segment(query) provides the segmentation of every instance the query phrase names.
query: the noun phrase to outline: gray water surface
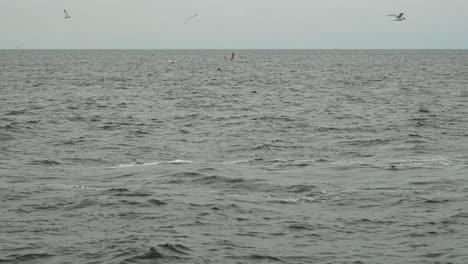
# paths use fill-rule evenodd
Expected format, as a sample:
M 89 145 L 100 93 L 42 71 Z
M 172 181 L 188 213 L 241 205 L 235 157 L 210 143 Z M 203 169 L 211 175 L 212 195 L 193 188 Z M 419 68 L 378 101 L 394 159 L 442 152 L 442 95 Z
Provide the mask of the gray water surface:
M 421 50 L 373 51 L 321 50 L 312 51 L 242 50 L 231 64 L 223 59 L 232 51 L 176 50 L 0 50 L 0 263 L 365 263 L 468 263 L 468 140 L 468 51 Z

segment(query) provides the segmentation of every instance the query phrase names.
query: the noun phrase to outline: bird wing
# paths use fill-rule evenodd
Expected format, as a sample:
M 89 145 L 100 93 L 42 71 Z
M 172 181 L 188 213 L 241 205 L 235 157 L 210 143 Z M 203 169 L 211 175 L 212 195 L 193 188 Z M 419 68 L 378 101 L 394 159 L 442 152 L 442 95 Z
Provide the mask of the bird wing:
M 403 17 L 404 13 L 399 13 L 397 17 L 395 17 L 399 19 Z
M 194 14 L 196 15 L 193 15 L 187 18 L 184 24 L 186 24 L 192 19 L 198 16 L 198 14 Z

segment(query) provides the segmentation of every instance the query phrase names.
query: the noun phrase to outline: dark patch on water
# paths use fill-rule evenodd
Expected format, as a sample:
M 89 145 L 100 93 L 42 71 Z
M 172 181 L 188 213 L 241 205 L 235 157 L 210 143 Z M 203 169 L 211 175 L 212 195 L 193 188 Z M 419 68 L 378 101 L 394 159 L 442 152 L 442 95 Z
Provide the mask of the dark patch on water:
M 55 165 L 59 165 L 61 164 L 57 161 L 51 160 L 33 160 L 35 161 L 31 161 L 30 164 L 35 165 L 46 165 L 51 166 Z
M 121 264 L 134 263 L 147 263 L 168 262 L 178 262 L 189 259 L 187 251 L 191 250 L 179 244 L 162 244 L 155 247 L 151 247 L 148 252 L 127 259 L 121 262 Z
M 167 203 L 160 200 L 155 199 L 151 199 L 147 201 L 149 202 L 148 203 L 155 206 L 162 206 L 167 204 Z

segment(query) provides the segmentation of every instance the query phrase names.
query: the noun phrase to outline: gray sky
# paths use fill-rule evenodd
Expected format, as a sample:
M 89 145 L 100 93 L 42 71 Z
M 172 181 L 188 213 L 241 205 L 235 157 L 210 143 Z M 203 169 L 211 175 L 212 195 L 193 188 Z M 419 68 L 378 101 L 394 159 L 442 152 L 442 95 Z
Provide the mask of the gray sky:
M 118 48 L 177 49 L 181 48 L 192 49 L 283 49 L 386 48 L 468 48 L 468 0 L 204 0 L 0 0 L 0 48 Z M 385 15 L 404 11 L 407 20 L 403 22 L 393 22 L 391 17 Z M 63 16 L 63 8 L 67 10 L 73 18 L 65 20 Z M 195 14 L 200 15 L 184 25 L 185 18 Z

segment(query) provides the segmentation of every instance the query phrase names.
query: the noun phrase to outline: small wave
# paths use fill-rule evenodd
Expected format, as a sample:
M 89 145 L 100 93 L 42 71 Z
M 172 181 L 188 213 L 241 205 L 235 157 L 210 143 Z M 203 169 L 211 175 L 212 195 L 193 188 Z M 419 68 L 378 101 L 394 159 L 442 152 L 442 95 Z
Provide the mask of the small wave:
M 149 198 L 148 203 L 155 206 L 162 206 L 167 204 L 167 203 L 160 200 L 154 199 L 150 199 Z
M 430 198 L 420 197 L 420 199 L 422 199 L 424 203 L 431 203 L 435 204 L 440 203 L 446 203 L 454 201 L 452 199 L 442 198 Z
M 286 188 L 289 192 L 296 193 L 303 193 L 308 192 L 306 193 L 316 192 L 321 194 L 323 191 L 321 189 L 314 185 L 293 185 Z
M 155 261 L 165 261 L 178 260 L 187 259 L 188 253 L 187 253 L 190 249 L 182 245 L 178 244 L 163 244 L 155 247 L 151 247 L 148 252 L 143 254 L 132 257 L 120 262 L 120 264 L 139 263 L 142 261 L 151 261 L 152 264 L 154 260 Z
M 265 255 L 264 255 L 255 254 L 251 255 L 243 257 L 244 259 L 256 262 L 269 262 L 267 263 L 276 262 L 285 262 L 285 261 L 277 257 Z
M 459 224 L 466 223 L 466 222 L 468 219 L 468 212 L 461 212 L 450 216 L 444 219 L 442 222 L 448 224 Z
M 60 163 L 56 161 L 52 160 L 34 160 L 30 162 L 30 164 L 39 165 L 50 165 L 48 166 L 55 165 L 60 165 Z
M 422 106 L 420 106 L 417 112 L 422 113 L 428 113 L 429 111 L 426 107 Z
M 408 157 L 404 159 L 375 160 L 358 160 L 338 161 L 330 162 L 329 164 L 338 166 L 339 167 L 352 167 L 356 166 L 361 167 L 370 167 L 388 169 L 396 170 L 399 169 L 405 169 L 428 168 L 434 168 L 447 167 L 463 163 L 463 160 L 457 159 L 446 156 L 420 157 L 417 156 L 413 157 Z
M 142 197 L 151 196 L 151 194 L 149 193 L 141 192 L 139 191 L 133 192 L 126 188 L 111 188 L 104 192 L 110 194 L 113 196 L 119 196 L 138 197 Z
M 109 192 L 114 193 L 119 192 L 129 192 L 130 190 L 126 188 L 112 188 L 106 191 Z
M 193 180 L 192 182 L 200 184 L 204 184 L 208 185 L 218 183 L 241 183 L 246 181 L 244 179 L 236 178 L 230 178 L 219 176 L 208 176 L 206 177 L 205 177 Z
M 18 131 L 19 129 L 19 127 L 12 122 L 12 123 L 5 125 L 0 125 L 0 129 L 5 130 Z
M 134 133 L 138 135 L 147 135 L 152 133 L 140 130 L 136 130 Z
M 6 116 L 11 115 L 19 115 L 27 113 L 27 110 L 25 109 L 21 110 L 14 110 L 9 112 L 5 114 Z
M 31 87 L 37 87 L 45 85 L 45 83 L 41 82 L 37 82 L 39 83 L 32 84 Z
M 31 253 L 33 254 L 28 254 L 13 256 L 15 260 L 10 260 L 12 261 L 0 259 L 0 263 L 30 263 L 28 262 L 35 263 L 45 263 L 47 262 L 42 262 L 46 259 L 50 260 L 52 258 L 57 257 L 55 256 L 50 254 L 44 253 Z
M 236 160 L 232 161 L 227 161 L 221 162 L 224 164 L 235 164 L 248 163 L 251 161 L 249 160 Z
M 391 162 L 392 167 L 401 168 L 422 168 L 443 167 L 447 167 L 453 165 L 457 163 L 456 159 L 453 159 L 449 157 L 445 156 L 435 156 L 433 157 L 411 157 L 407 159 L 400 160 L 396 160 Z
M 284 205 L 291 204 L 299 204 L 314 203 L 321 202 L 324 200 L 322 199 L 316 199 L 313 197 L 308 196 L 298 197 L 275 197 L 267 196 L 268 199 L 264 201 L 271 204 L 280 204 Z
M 105 130 L 113 130 L 118 129 L 118 125 L 103 125 L 105 126 L 101 126 L 98 128 Z
M 184 171 L 180 172 L 177 172 L 170 174 L 171 178 L 188 178 L 201 177 L 205 175 L 205 174 L 197 172 L 191 171 Z
M 90 165 L 101 164 L 106 163 L 106 161 L 102 159 L 98 158 L 87 158 L 79 157 L 81 158 L 76 158 L 72 157 L 74 158 L 63 158 L 64 163 L 73 164 Z
M 179 160 L 165 161 L 159 161 L 147 163 L 135 162 L 128 163 L 124 164 L 120 164 L 116 166 L 111 167 L 109 167 L 113 169 L 118 168 L 123 168 L 138 167 L 151 166 L 165 164 L 188 164 L 193 163 L 193 161 L 185 160 L 181 160 L 177 159 Z
M 306 230 L 315 231 L 321 229 L 319 228 L 324 228 L 320 225 L 314 226 L 309 224 L 299 223 L 295 223 L 297 224 L 292 224 L 288 226 L 289 229 L 296 230 L 302 230 L 300 231 Z
M 115 193 L 114 196 L 119 196 L 136 197 L 146 197 L 151 196 L 153 195 L 149 193 L 139 192 L 117 192 L 119 193 Z
M 386 144 L 390 142 L 390 140 L 386 139 L 373 139 L 369 140 L 354 140 L 342 142 L 353 146 L 367 146 L 382 145 Z
M 193 161 L 179 160 L 175 160 L 171 161 L 164 162 L 162 163 L 176 164 L 180 164 L 193 163 Z
M 116 168 L 142 167 L 147 166 L 151 166 L 165 164 L 190 164 L 194 163 L 201 164 L 260 164 L 277 164 L 280 166 L 286 167 L 290 166 L 297 167 L 303 167 L 311 165 L 317 163 L 332 162 L 324 158 L 314 159 L 273 159 L 255 158 L 250 159 L 246 159 L 227 161 L 198 161 L 184 160 L 160 161 L 150 162 L 146 163 L 140 162 L 135 162 L 120 164 L 109 168 L 115 169 Z
M 74 210 L 86 208 L 90 208 L 98 205 L 99 203 L 96 201 L 91 199 L 85 198 L 85 199 L 75 202 L 72 204 L 66 207 L 66 210 Z
M 405 143 L 408 144 L 424 144 L 429 143 L 423 140 L 406 140 Z
M 9 141 L 14 139 L 16 138 L 10 135 L 0 135 L 0 141 Z
M 322 158 L 314 159 L 272 159 L 256 158 L 239 160 L 211 162 L 209 161 L 198 161 L 184 160 L 158 161 L 145 163 L 141 162 L 135 162 L 120 164 L 116 166 L 108 167 L 112 169 L 121 168 L 141 167 L 168 164 L 179 165 L 196 163 L 199 164 L 233 164 L 268 165 L 276 166 L 280 169 L 290 167 L 305 167 L 325 163 L 331 166 L 344 167 L 351 167 L 355 166 L 364 167 L 371 167 L 389 169 L 427 168 L 438 167 L 445 167 L 463 163 L 467 160 L 452 158 L 446 156 L 420 157 L 416 156 L 414 157 L 408 157 L 404 159 L 393 159 L 383 160 L 366 158 L 355 160 L 331 160 Z M 43 164 L 48 164 L 46 160 Z
M 84 138 L 81 138 L 73 140 L 68 140 L 57 142 L 55 145 L 59 146 L 64 145 L 74 145 L 78 144 L 83 143 L 85 142 Z

